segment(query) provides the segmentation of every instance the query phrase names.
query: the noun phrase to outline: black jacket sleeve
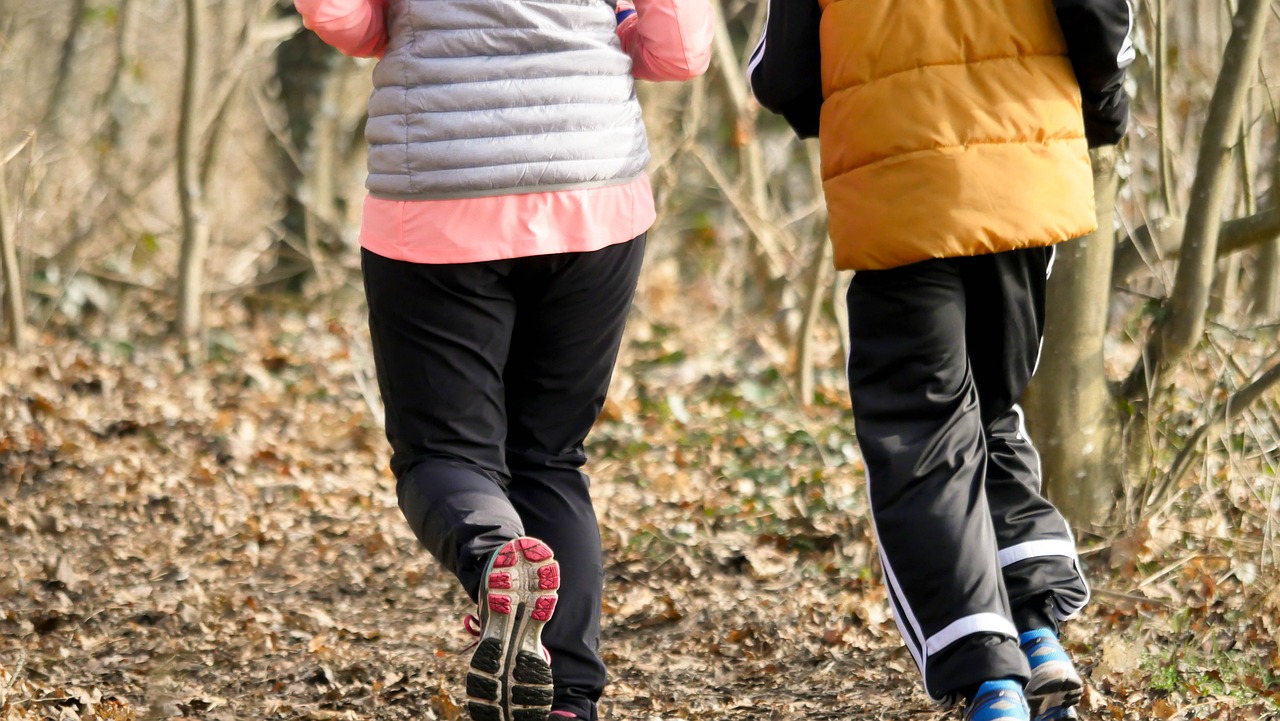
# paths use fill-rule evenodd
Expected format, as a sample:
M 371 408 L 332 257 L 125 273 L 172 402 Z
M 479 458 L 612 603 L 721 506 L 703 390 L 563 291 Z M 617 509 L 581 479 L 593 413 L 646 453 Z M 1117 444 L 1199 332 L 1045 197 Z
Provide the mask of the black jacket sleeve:
M 748 78 L 754 95 L 763 107 L 782 116 L 801 138 L 818 136 L 820 110 L 823 101 L 819 44 L 819 24 L 821 12 L 817 0 L 768 0 L 769 5 L 765 29 L 748 65 Z
M 1081 88 L 1086 136 L 1090 147 L 1116 144 L 1123 138 L 1128 121 L 1129 99 L 1124 87 L 1126 68 L 1132 63 L 1135 54 L 1131 37 L 1133 14 L 1127 0 L 1054 0 L 1055 7 L 1066 41 L 1069 57 Z

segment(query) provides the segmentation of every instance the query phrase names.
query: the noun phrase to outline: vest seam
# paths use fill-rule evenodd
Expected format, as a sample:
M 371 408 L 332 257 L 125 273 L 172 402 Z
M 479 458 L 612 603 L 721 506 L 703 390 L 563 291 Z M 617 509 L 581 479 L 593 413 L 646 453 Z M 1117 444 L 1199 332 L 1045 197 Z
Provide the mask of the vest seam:
M 938 145 L 894 154 L 879 158 L 870 162 L 855 165 L 846 170 L 841 170 L 828 177 L 824 177 L 823 181 L 831 180 L 840 176 L 895 160 L 906 158 L 910 156 L 959 148 L 965 151 L 972 147 L 1012 145 L 1028 146 L 1033 145 L 1047 145 L 1051 143 L 1066 143 L 1085 140 L 1085 136 L 1082 134 L 1051 138 L 1044 141 L 1032 141 L 1023 139 L 1005 140 L 987 140 L 945 145 Z
M 481 83 L 499 82 L 511 78 L 498 76 L 491 79 L 477 80 L 463 80 L 439 82 L 431 81 L 429 86 L 422 84 L 404 86 L 397 84 L 390 84 L 379 86 L 381 88 L 390 88 L 394 87 L 407 89 L 428 87 L 432 88 Z M 592 78 L 603 78 L 610 79 L 623 77 L 614 73 L 577 73 L 562 75 L 539 76 L 535 78 L 524 78 L 524 80 L 558 80 Z M 414 56 L 429 60 L 446 59 L 462 59 L 488 57 L 492 56 L 452 56 L 428 57 Z M 512 55 L 506 57 L 529 57 L 529 55 Z
M 580 190 L 589 190 L 626 185 L 643 176 L 644 170 L 633 175 L 614 179 L 593 181 L 582 181 L 534 186 L 521 186 L 487 189 L 441 191 L 420 191 L 412 193 L 394 193 L 370 191 L 369 195 L 381 200 L 411 202 L 418 201 L 468 199 L 474 199 L 512 195 L 521 195 Z
M 413 139 L 410 144 L 423 145 L 439 145 L 449 143 L 484 141 L 500 141 L 536 138 L 548 135 L 559 134 L 584 134 L 594 132 L 586 129 L 575 129 L 577 130 L 548 131 L 535 135 L 531 134 L 509 135 L 480 135 L 438 139 Z M 610 161 L 633 157 L 630 155 L 624 156 L 594 156 L 590 159 Z M 523 164 L 542 161 L 528 159 L 511 163 L 488 164 L 484 167 L 497 167 L 508 164 Z M 385 147 L 388 143 L 369 142 L 369 147 Z M 577 158 L 562 158 L 554 162 L 580 160 Z
M 411 117 L 409 111 L 409 94 L 410 90 L 409 63 L 401 60 L 403 82 L 402 91 L 401 114 L 404 119 L 404 141 L 403 145 L 405 162 L 404 166 L 407 177 L 409 189 L 415 191 L 414 175 L 410 142 Z M 410 33 L 409 49 L 417 45 L 416 37 L 417 31 L 414 23 L 412 8 L 405 6 L 404 11 L 404 17 Z
M 1001 55 L 948 62 L 927 63 L 901 69 L 854 84 L 841 86 L 832 92 L 832 96 L 839 92 L 858 89 L 864 86 L 902 74 L 923 69 L 941 67 L 965 66 L 997 61 L 1016 60 L 1027 58 L 1067 58 L 1064 53 L 1031 53 L 1011 55 Z
M 516 110 L 527 108 L 531 109 L 540 108 L 557 108 L 574 105 L 593 106 L 616 106 L 621 103 L 617 100 L 597 101 L 579 101 L 544 103 L 463 108 L 454 110 L 423 110 L 418 114 L 425 115 L 444 115 L 458 113 L 479 113 L 489 111 Z M 399 112 L 369 116 L 378 118 L 391 117 L 404 114 Z M 566 131 L 547 131 L 550 132 L 570 132 Z
M 605 157 L 595 156 L 588 158 L 574 158 L 539 160 L 518 160 L 509 162 L 487 163 L 482 166 L 476 166 L 468 164 L 455 167 L 443 167 L 438 165 L 427 171 L 420 171 L 420 173 L 449 172 L 472 170 L 478 167 L 489 168 L 500 168 L 512 166 L 531 165 L 550 165 L 580 162 L 589 163 L 631 160 L 635 156 L 626 155 Z M 591 181 L 569 181 L 573 182 L 593 182 Z

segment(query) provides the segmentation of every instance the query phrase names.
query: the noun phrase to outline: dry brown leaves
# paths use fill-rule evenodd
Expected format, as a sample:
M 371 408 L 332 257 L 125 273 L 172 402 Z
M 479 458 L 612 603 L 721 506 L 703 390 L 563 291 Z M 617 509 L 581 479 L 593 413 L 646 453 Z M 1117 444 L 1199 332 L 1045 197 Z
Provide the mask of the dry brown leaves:
M 357 321 L 340 323 L 311 316 L 263 321 L 226 335 L 221 356 L 198 370 L 186 370 L 166 345 L 142 349 L 47 336 L 34 353 L 0 363 L 0 719 L 460 719 L 466 597 L 416 546 L 396 507 L 366 359 Z M 706 337 L 702 353 L 662 326 L 638 322 L 603 422 L 591 440 L 593 474 L 609 566 L 603 651 L 614 679 L 602 708 L 609 719 L 944 718 L 919 691 L 912 660 L 900 646 L 878 574 L 837 357 L 819 374 L 824 405 L 794 411 L 776 369 L 786 355 L 765 343 L 734 357 L 730 339 Z M 1163 542 L 1164 529 L 1147 529 L 1086 557 L 1100 593 L 1089 615 L 1069 628 L 1067 641 L 1090 680 L 1086 716 L 1102 719 L 1259 718 L 1276 710 L 1275 674 L 1231 678 L 1235 686 L 1257 682 L 1252 701 L 1219 688 L 1159 690 L 1152 658 L 1165 659 L 1187 676 L 1224 649 L 1275 669 L 1277 592 L 1258 573 L 1243 587 L 1239 559 L 1218 542 Z

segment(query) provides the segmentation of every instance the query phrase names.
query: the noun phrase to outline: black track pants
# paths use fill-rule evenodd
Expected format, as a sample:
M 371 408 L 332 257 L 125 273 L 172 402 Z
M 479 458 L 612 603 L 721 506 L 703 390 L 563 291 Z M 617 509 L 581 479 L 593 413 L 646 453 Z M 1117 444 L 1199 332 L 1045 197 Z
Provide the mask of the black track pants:
M 848 291 L 851 353 L 848 368 L 856 432 L 866 465 L 869 494 L 887 586 L 898 626 L 920 669 L 929 695 L 942 701 L 991 678 L 1026 678 L 1030 670 L 1016 642 L 1018 632 L 1051 626 L 1079 611 L 1089 599 L 1069 528 L 1057 510 L 1041 495 L 1039 457 L 1025 430 L 1018 401 L 1035 370 L 1043 328 L 1046 281 L 1053 250 L 1034 248 L 991 255 L 932 260 L 888 270 L 857 272 Z
M 476 599 L 487 557 L 510 539 L 527 534 L 542 539 L 553 549 L 562 570 L 557 611 L 544 631 L 543 642 L 551 652 L 556 706 L 590 721 L 607 678 L 598 651 L 603 573 L 600 536 L 590 495 L 583 444 L 603 405 L 642 263 L 643 237 L 590 253 L 571 253 L 467 264 L 426 265 L 388 259 L 364 250 L 362 257 L 372 340 L 401 510 L 420 541 Z

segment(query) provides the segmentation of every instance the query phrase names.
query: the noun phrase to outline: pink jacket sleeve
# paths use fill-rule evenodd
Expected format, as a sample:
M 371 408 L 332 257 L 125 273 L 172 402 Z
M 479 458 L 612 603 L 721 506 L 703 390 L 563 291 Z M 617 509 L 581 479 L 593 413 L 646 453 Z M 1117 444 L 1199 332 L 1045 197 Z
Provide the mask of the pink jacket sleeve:
M 295 7 L 303 18 L 304 26 L 314 31 L 324 41 L 346 55 L 357 57 L 381 57 L 388 41 L 385 20 L 386 0 L 295 0 Z
M 638 79 L 656 81 L 670 80 L 681 81 L 697 77 L 706 71 L 710 61 L 713 35 L 712 11 L 708 0 L 617 0 L 617 14 L 621 20 L 617 31 L 623 47 L 633 60 L 633 75 Z

